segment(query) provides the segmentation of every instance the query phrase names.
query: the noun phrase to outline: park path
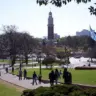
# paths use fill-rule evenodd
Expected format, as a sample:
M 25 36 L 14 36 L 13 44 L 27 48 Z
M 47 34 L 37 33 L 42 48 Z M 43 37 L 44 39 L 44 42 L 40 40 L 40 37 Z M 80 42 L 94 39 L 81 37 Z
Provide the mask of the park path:
M 28 79 L 30 80 L 22 80 L 24 79 L 21 80 L 20 81 L 16 75 L 14 75 L 7 73 L 6 75 L 5 70 L 4 71 L 2 68 L 1 73 L 0 79 L 10 83 L 24 88 L 31 89 L 35 89 L 41 86 L 47 87 L 51 86 L 49 84 L 45 84 L 43 83 L 36 85 L 37 84 L 32 85 L 32 80 Z M 37 82 L 38 82 L 38 81 L 37 80 Z

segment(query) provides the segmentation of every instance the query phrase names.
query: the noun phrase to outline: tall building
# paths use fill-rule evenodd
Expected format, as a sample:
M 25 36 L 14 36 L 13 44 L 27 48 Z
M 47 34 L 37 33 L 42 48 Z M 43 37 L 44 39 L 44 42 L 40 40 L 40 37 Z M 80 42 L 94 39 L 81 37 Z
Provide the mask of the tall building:
M 54 38 L 54 26 L 53 21 L 52 12 L 50 10 L 48 20 L 48 40 L 53 40 Z

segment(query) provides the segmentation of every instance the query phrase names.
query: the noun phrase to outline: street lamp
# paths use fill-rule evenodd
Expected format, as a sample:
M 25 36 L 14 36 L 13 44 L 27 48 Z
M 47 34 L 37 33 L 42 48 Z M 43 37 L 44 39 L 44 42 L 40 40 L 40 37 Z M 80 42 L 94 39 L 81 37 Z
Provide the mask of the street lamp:
M 39 52 L 38 57 L 38 61 L 40 64 L 40 74 L 39 72 L 40 76 L 42 76 L 41 67 L 41 52 Z

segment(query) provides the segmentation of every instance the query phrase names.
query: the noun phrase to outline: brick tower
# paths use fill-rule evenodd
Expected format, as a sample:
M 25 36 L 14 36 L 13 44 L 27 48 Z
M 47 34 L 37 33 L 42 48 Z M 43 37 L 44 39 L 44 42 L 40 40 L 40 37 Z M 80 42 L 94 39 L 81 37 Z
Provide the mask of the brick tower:
M 48 20 L 48 40 L 53 40 L 54 38 L 54 26 L 53 21 L 52 12 L 50 10 Z

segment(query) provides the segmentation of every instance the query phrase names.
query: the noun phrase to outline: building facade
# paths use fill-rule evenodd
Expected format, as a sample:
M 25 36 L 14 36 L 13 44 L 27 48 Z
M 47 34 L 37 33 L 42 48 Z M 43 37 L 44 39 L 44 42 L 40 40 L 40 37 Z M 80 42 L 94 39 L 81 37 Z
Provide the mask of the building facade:
M 80 32 L 76 32 L 76 36 L 90 36 L 90 31 L 85 29 Z

